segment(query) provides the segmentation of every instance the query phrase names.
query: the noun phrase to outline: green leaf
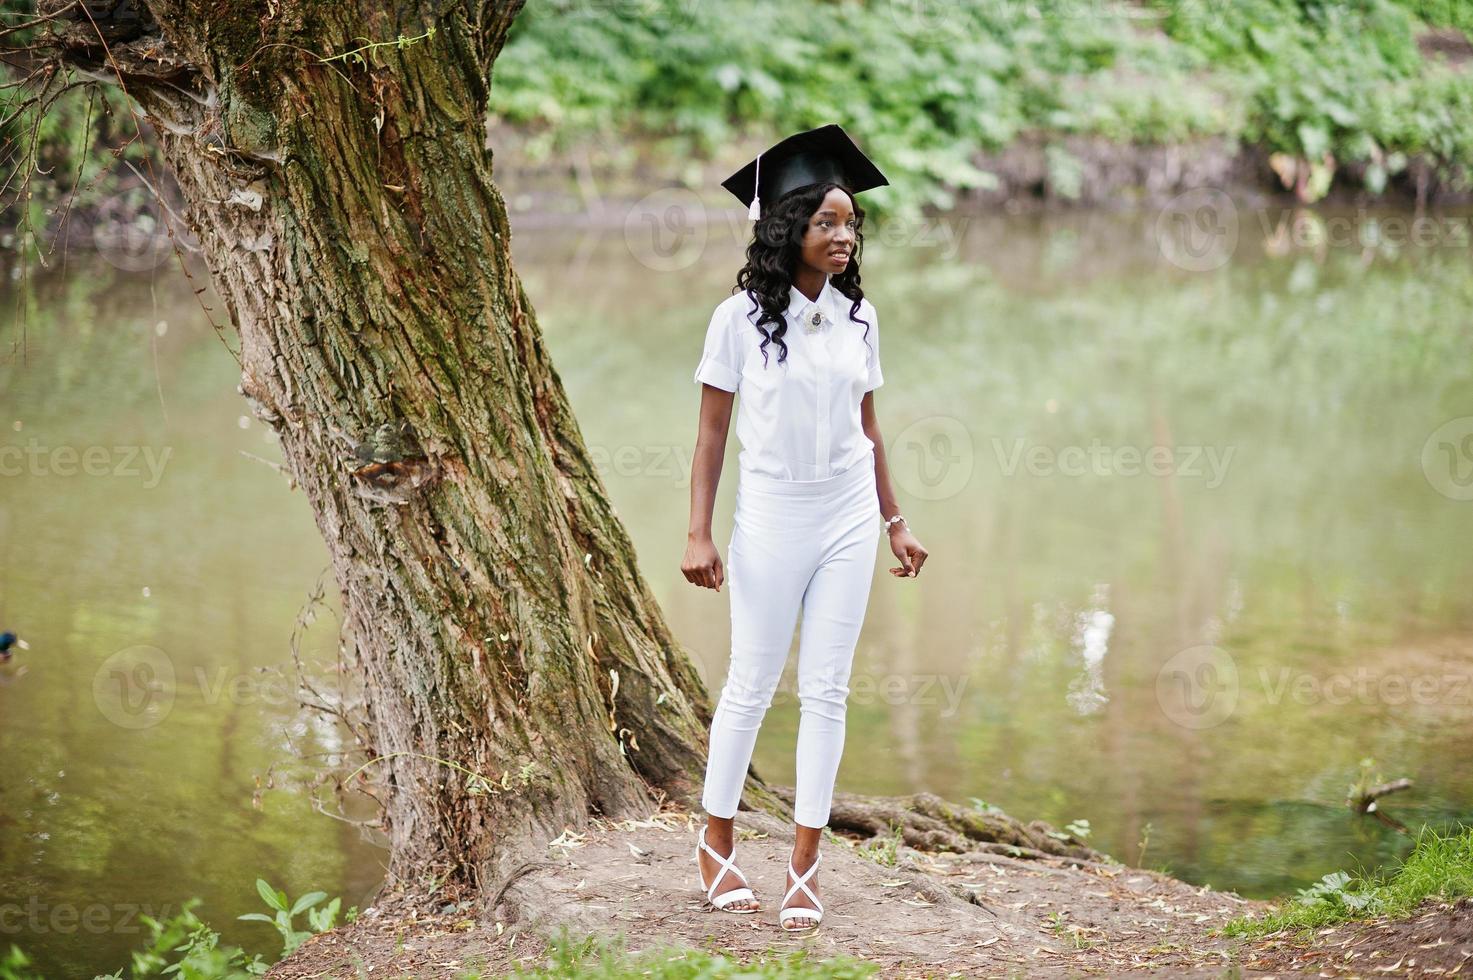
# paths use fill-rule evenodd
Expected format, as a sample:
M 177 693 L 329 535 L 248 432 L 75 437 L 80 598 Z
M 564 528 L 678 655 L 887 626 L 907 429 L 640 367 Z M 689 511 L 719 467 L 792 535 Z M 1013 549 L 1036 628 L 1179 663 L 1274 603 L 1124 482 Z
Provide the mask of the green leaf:
M 307 908 L 327 898 L 327 894 L 322 891 L 314 891 L 302 895 L 291 908 L 289 915 L 294 916 L 300 913 Z
M 256 883 L 257 892 L 269 907 L 283 911 L 287 910 L 286 894 L 277 892 L 262 879 L 257 878 Z
M 1315 160 L 1321 157 L 1329 149 L 1330 135 L 1323 127 L 1303 121 L 1297 128 L 1297 133 L 1305 156 Z
M 237 920 L 248 921 L 261 921 L 270 924 L 274 924 L 274 918 L 261 913 L 249 913 L 237 916 Z

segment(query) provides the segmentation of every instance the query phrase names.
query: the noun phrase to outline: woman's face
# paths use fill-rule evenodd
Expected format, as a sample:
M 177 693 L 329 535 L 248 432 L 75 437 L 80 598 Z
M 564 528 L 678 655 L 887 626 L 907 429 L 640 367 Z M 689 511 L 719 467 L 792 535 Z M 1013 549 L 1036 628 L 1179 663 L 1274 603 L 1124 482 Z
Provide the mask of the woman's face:
M 837 275 L 843 272 L 851 259 L 856 237 L 856 220 L 848 193 L 836 187 L 829 191 L 809 220 L 801 245 L 801 257 L 803 262 L 825 274 Z

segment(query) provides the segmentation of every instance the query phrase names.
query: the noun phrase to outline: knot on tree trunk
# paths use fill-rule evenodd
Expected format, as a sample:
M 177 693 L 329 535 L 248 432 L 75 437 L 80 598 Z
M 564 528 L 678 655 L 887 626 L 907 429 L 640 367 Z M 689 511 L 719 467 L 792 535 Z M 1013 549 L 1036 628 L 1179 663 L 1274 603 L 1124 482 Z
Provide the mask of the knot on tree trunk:
M 431 483 L 441 475 L 441 468 L 436 460 L 425 454 L 410 423 L 401 420 L 381 424 L 368 438 L 353 444 L 353 459 L 357 465 L 351 472 L 356 482 L 356 490 L 360 496 L 385 503 L 407 503 L 418 489 Z

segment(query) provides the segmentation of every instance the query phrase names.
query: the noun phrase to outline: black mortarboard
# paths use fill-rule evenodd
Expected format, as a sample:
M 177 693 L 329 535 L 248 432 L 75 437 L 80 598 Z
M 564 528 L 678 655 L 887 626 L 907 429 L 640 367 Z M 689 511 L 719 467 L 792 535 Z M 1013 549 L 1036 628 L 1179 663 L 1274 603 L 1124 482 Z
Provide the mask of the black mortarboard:
M 792 190 L 812 183 L 831 180 L 842 185 L 853 194 L 888 184 L 887 179 L 838 124 L 829 125 L 791 135 L 769 148 L 722 182 L 722 186 L 749 207 L 749 220 L 757 220 L 760 215 L 760 199 L 765 196 L 774 202 Z

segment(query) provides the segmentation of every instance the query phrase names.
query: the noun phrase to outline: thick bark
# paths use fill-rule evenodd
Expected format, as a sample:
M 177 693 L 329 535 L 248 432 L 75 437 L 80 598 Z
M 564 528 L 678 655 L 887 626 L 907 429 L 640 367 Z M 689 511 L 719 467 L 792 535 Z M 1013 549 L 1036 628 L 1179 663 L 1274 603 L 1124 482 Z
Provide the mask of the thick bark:
M 364 688 L 373 773 L 385 777 L 393 874 L 414 880 L 446 873 L 483 888 L 589 814 L 642 815 L 653 809 L 650 788 L 688 801 L 703 765 L 709 698 L 638 571 L 632 546 L 588 454 L 510 256 L 510 227 L 485 144 L 483 110 L 490 68 L 521 2 L 362 6 L 341 2 L 200 5 L 182 0 L 148 0 L 149 17 L 110 23 L 106 4 L 91 4 L 95 24 L 77 11 L 60 39 L 67 61 L 88 74 L 119 80 L 152 121 L 188 203 L 188 218 L 240 337 L 243 394 L 279 437 L 288 468 L 310 501 L 341 587 L 352 666 Z M 433 23 L 434 36 L 366 53 L 370 63 L 318 59 L 378 40 L 420 35 Z

